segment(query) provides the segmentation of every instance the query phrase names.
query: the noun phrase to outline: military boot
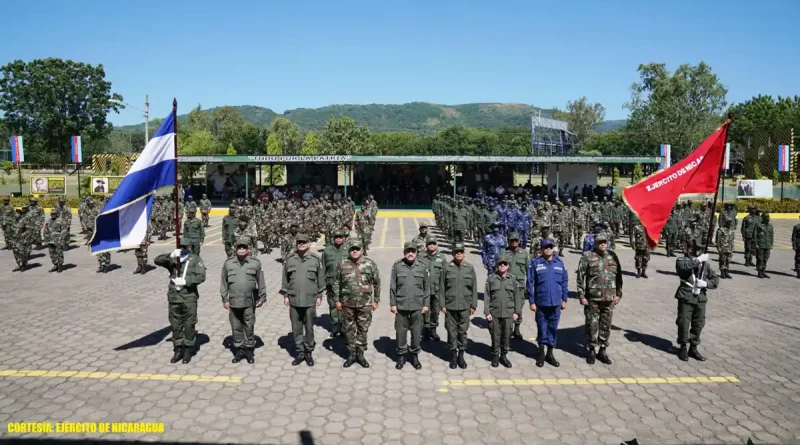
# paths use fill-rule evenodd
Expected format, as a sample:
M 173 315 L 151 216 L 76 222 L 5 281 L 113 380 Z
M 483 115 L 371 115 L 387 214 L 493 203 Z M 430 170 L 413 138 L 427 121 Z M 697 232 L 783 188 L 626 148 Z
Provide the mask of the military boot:
M 458 365 L 457 364 L 457 360 L 458 354 L 456 351 L 452 351 L 452 353 L 449 364 L 449 368 L 452 369 L 456 369 Z
M 700 354 L 698 350 L 696 345 L 691 345 L 688 352 L 688 356 L 702 362 L 706 360 L 706 358 Z
M 108 266 L 105 265 L 101 267 L 101 272 L 104 274 L 108 272 Z
M 170 363 L 176 363 L 182 359 L 183 355 L 183 347 L 179 346 L 175 346 L 174 349 L 174 354 L 172 358 L 170 359 Z
M 638 269 L 637 267 L 636 279 L 640 278 L 642 274 L 641 269 Z
M 397 370 L 401 370 L 404 366 L 406 362 L 406 358 L 405 355 L 402 354 L 398 357 L 397 362 L 395 367 Z
M 411 353 L 410 362 L 412 366 L 416 370 L 420 370 L 422 367 L 418 357 L 418 354 L 412 354 Z
M 142 270 L 142 266 L 140 265 L 138 265 L 136 269 L 133 273 L 134 274 L 139 274 Z
M 294 359 L 291 364 L 294 366 L 296 366 L 304 362 L 305 360 L 305 353 L 303 352 L 299 352 Z
M 236 348 L 236 350 L 233 358 L 231 362 L 235 364 L 238 363 L 245 358 L 245 352 L 243 348 Z
M 147 265 L 146 263 L 145 263 L 141 265 L 141 270 L 140 274 L 142 275 L 146 274 L 148 270 Z
M 688 361 L 688 347 L 686 344 L 682 344 L 678 353 L 678 358 L 683 361 Z
M 439 335 L 437 334 L 436 329 L 437 328 L 431 328 L 430 331 L 430 339 L 433 341 L 439 342 L 441 340 Z M 800 277 L 800 274 L 797 276 Z
M 254 352 L 254 348 L 247 348 L 245 351 L 245 358 L 248 364 L 253 364 L 255 361 Z
M 350 352 L 347 358 L 343 364 L 343 368 L 348 368 L 352 366 L 357 360 L 355 351 L 350 351 Z
M 646 269 L 644 268 L 643 267 L 641 274 L 642 278 L 647 279 L 648 279 L 648 277 L 646 273 Z
M 457 359 L 457 363 L 459 368 L 463 369 L 467 369 L 467 364 L 465 360 L 464 354 L 464 350 L 459 350 L 458 352 Z
M 421 334 L 421 341 L 427 341 L 431 339 L 430 336 L 430 331 L 428 327 L 424 327 Z
M 594 348 L 588 348 L 587 353 L 586 360 L 587 364 L 593 365 L 595 363 L 595 359 L 596 357 Z
M 559 367 L 560 363 L 558 362 L 554 356 L 553 351 L 553 347 L 548 345 L 547 350 L 547 355 L 546 353 L 545 361 L 549 364 L 554 367 Z
M 103 273 L 104 267 L 102 266 L 98 266 L 98 270 L 97 268 L 96 273 Z
M 499 361 L 503 366 L 507 368 L 511 368 L 512 364 L 507 357 L 507 352 L 503 351 L 500 355 Z
M 182 362 L 184 364 L 188 364 L 191 360 L 193 353 L 192 347 L 185 346 L 183 351 Z
M 53 265 L 53 266 L 48 272 L 50 273 L 55 272 L 58 268 L 58 266 L 57 265 Z
M 311 352 L 307 352 L 306 354 L 305 361 L 308 367 L 313 367 L 315 363 Z
M 765 270 L 762 270 L 762 274 L 763 278 L 770 279 L 770 278 L 769 274 L 768 276 Z
M 512 334 L 512 338 L 520 340 L 523 338 L 521 333 L 520 330 L 520 324 L 516 323 L 515 322 L 514 329 Z
M 491 362 L 491 367 L 497 368 L 499 365 L 500 355 L 498 354 L 493 354 Z
M 597 359 L 601 362 L 607 365 L 611 365 L 612 363 L 611 359 L 608 356 L 606 352 L 606 348 L 605 347 L 601 347 L 598 352 L 597 355 Z
M 56 272 L 59 273 L 63 272 L 63 265 L 61 264 L 60 263 L 57 267 Z
M 796 274 L 798 279 L 800 279 L 800 266 L 796 266 Z
M 370 365 L 364 356 L 363 351 L 359 350 L 357 352 L 356 360 L 358 364 L 364 368 L 368 368 L 371 366 Z
M 538 353 L 536 359 L 536 366 L 538 367 L 542 367 L 544 366 L 546 354 L 545 353 L 545 347 L 544 345 L 540 345 L 538 351 Z
M 757 277 L 762 279 L 765 278 L 764 273 L 762 270 L 758 270 L 758 272 Z

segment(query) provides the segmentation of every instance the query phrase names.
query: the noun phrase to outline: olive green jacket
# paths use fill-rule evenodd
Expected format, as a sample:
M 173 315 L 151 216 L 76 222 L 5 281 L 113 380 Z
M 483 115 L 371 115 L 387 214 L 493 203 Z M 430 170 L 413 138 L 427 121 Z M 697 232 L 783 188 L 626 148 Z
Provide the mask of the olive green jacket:
M 314 306 L 321 293 L 325 290 L 325 271 L 317 254 L 309 250 L 302 257 L 295 251 L 288 256 L 284 264 L 282 276 L 282 285 L 279 293 L 288 298 L 291 305 L 298 307 L 309 307 Z
M 236 256 L 226 260 L 222 267 L 220 283 L 220 292 L 223 303 L 229 303 L 231 308 L 242 308 L 251 307 L 266 301 L 266 287 L 261 262 L 257 259 L 247 256 L 241 262 Z

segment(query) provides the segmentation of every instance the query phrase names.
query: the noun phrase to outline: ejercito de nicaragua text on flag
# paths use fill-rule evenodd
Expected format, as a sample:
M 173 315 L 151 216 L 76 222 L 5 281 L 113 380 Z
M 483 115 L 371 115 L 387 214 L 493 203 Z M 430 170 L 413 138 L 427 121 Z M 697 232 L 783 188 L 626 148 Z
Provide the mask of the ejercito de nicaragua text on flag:
M 659 242 L 661 231 L 669 218 L 671 211 L 681 194 L 704 193 L 716 193 L 725 147 L 727 133 L 730 123 L 729 119 L 703 141 L 692 153 L 679 162 L 646 178 L 637 184 L 628 187 L 623 190 L 623 199 L 632 211 L 637 215 L 645 229 L 650 247 L 655 247 Z

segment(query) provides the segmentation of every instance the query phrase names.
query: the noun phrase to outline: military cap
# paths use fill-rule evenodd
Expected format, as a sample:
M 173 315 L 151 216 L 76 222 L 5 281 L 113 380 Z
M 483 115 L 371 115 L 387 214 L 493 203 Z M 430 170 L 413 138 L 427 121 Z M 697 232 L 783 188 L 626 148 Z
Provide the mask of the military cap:
M 335 231 L 334 232 L 334 237 L 346 237 L 350 234 L 347 231 L 343 230 L 337 230 Z
M 507 236 L 507 238 L 509 241 L 514 240 L 520 240 L 520 236 L 518 232 L 514 231 L 510 231 Z
M 234 203 L 230 203 L 229 207 L 230 209 L 234 209 L 238 206 Z
M 300 233 L 296 235 L 295 240 L 297 242 L 309 243 L 309 236 L 306 234 L 300 234 Z
M 509 264 L 510 262 L 510 260 L 508 256 L 504 254 L 502 254 L 498 256 L 498 257 L 495 264 L 498 265 L 501 263 L 504 263 Z
M 452 251 L 454 252 L 459 251 L 463 252 L 465 251 L 465 247 L 463 242 L 457 242 L 453 244 Z
M 239 221 L 245 222 L 249 222 L 249 217 L 246 215 L 242 215 L 240 216 L 239 217 Z
M 438 244 L 437 240 L 435 236 L 428 236 L 426 239 L 426 245 L 429 244 Z
M 36 202 L 38 201 L 36 197 L 31 197 L 30 200 L 30 202 Z
M 427 223 L 422 222 L 419 226 L 420 229 L 424 228 L 428 228 L 428 227 Z
M 250 240 L 246 237 L 240 237 L 235 240 L 235 245 L 238 249 L 239 246 L 245 246 L 250 249 Z
M 404 252 L 408 250 L 412 250 L 417 251 L 417 247 L 416 243 L 409 241 L 404 244 Z
M 554 243 L 552 239 L 546 238 L 540 242 L 540 248 L 553 247 L 554 247 Z
M 364 247 L 363 246 L 360 240 L 356 239 L 352 239 L 349 243 L 348 249 L 354 249 L 354 248 L 358 249 L 362 249 Z
M 300 226 L 296 223 L 292 223 L 290 226 L 290 228 L 293 227 L 298 227 Z
M 608 238 L 606 234 L 602 232 L 597 234 L 596 234 L 594 238 L 596 244 L 602 242 L 608 242 Z
M 764 212 L 760 215 L 763 217 L 768 217 L 770 216 L 769 212 Z

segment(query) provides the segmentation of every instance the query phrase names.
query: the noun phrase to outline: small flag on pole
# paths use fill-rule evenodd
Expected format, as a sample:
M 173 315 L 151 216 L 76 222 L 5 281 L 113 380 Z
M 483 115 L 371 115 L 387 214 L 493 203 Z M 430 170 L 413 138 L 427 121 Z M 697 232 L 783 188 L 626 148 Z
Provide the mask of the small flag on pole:
M 11 142 L 11 150 L 12 162 L 19 164 L 24 162 L 24 157 L 23 136 L 11 136 L 10 140 Z
M 671 165 L 671 144 L 662 144 L 660 147 L 660 155 L 662 158 L 660 165 L 659 170 L 663 170 L 669 168 Z
M 790 171 L 790 145 L 779 145 L 778 148 L 778 172 L 785 172 Z
M 726 171 L 730 169 L 730 143 L 726 143 L 726 147 L 725 152 L 723 163 L 723 169 Z
M 71 156 L 72 162 L 78 164 L 82 162 L 82 140 L 81 136 L 71 136 Z

